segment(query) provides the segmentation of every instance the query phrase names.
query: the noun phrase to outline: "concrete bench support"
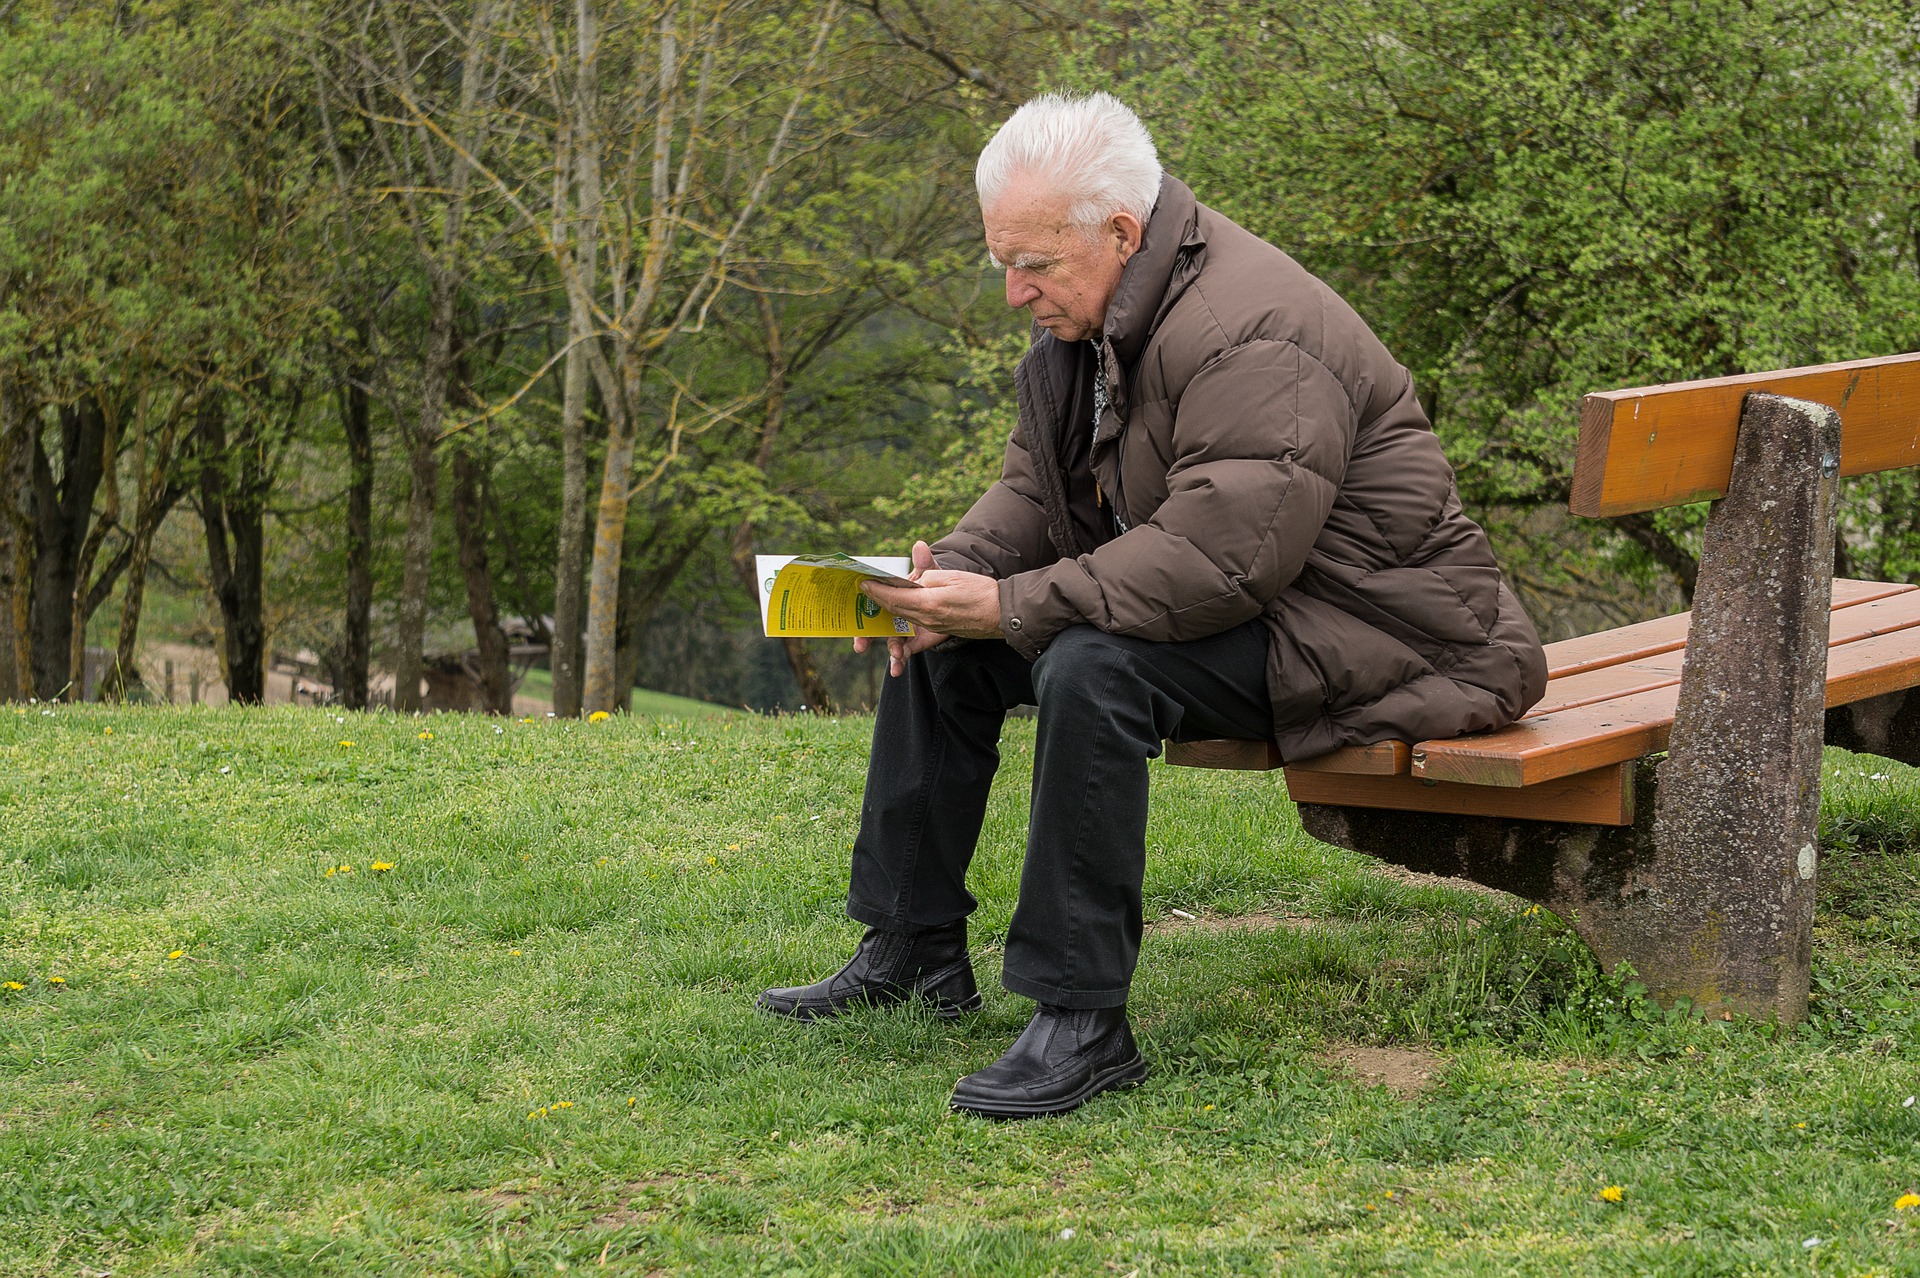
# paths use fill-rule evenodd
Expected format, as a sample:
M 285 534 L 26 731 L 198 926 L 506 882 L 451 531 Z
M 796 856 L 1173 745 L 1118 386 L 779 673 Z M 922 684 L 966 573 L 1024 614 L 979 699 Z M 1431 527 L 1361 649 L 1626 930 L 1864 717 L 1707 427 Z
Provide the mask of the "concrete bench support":
M 1662 983 L 1673 996 L 1688 995 L 1696 1005 L 1794 1021 L 1806 1015 L 1813 923 L 1828 627 L 1841 452 L 1841 414 L 1824 405 L 1768 394 L 1752 394 L 1744 406 L 1728 495 L 1713 505 L 1707 525 L 1680 696 L 1655 806 L 1653 887 L 1647 900 L 1648 944 L 1663 948 Z
M 1838 741 L 1904 757 L 1920 739 L 1920 709 L 1902 692 L 1828 715 L 1824 708 L 1833 545 L 1840 464 L 1840 415 L 1824 405 L 1756 392 L 1744 404 L 1729 491 L 1710 511 L 1680 693 L 1666 760 L 1636 765 L 1634 824 L 1614 827 L 1301 804 L 1302 823 L 1314 837 L 1428 872 L 1465 877 L 1535 901 L 1569 921 L 1607 967 L 1629 961 L 1654 997 L 1668 1003 L 1685 996 L 1699 1009 L 1792 1021 L 1805 1015 L 1809 983 L 1822 739 L 1830 726 Z

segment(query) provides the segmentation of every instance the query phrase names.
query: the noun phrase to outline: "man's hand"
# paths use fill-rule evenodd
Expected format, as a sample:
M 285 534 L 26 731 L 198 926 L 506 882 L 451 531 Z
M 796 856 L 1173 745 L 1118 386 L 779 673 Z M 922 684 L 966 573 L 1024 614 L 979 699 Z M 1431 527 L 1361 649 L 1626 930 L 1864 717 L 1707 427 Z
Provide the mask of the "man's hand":
M 913 568 L 908 577 L 921 585 L 917 588 L 893 587 L 874 581 L 861 582 L 861 588 L 890 612 L 915 624 L 916 633 L 910 637 L 888 639 L 890 677 L 904 673 L 908 657 L 955 636 L 966 638 L 1001 638 L 998 582 L 980 574 L 937 569 L 927 543 L 916 541 L 912 553 Z M 864 652 L 871 641 L 861 636 L 854 640 L 855 652 Z

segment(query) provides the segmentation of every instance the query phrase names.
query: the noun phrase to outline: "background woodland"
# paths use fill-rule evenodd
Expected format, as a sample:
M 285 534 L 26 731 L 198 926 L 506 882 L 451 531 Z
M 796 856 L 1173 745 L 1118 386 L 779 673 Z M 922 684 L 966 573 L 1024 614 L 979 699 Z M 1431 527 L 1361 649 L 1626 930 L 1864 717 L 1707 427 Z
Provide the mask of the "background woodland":
M 1711 0 L 1656 6 L 1482 0 L 1096 3 L 1071 0 L 557 0 L 0 3 L 0 699 L 188 697 L 162 670 L 204 652 L 228 699 L 263 701 L 277 669 L 299 697 L 420 710 L 423 675 L 458 667 L 480 709 L 623 710 L 635 685 L 734 706 L 827 710 L 872 704 L 881 667 L 836 645 L 761 639 L 751 587 L 754 552 L 894 549 L 946 527 L 994 475 L 1012 417 L 1010 369 L 1027 340 L 980 245 L 971 158 L 1016 104 L 1044 88 L 1108 88 L 1142 111 L 1169 167 L 1207 201 L 1301 259 L 1349 298 L 1414 375 L 1462 485 L 1547 638 L 1685 607 L 1693 585 L 1699 509 L 1591 524 L 1564 516 L 1578 398 L 1587 391 L 1920 349 L 1920 17 L 1899 3 Z M 1920 580 L 1920 490 L 1901 472 L 1847 481 L 1837 572 Z

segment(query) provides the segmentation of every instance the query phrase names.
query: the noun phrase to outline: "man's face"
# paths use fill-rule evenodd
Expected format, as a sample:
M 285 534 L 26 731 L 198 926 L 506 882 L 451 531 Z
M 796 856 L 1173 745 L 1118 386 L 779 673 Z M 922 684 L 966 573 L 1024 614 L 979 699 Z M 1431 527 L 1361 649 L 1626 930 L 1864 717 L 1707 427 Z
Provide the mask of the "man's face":
M 1098 338 L 1125 263 L 1139 247 L 1144 232 L 1140 222 L 1127 213 L 1115 213 L 1093 238 L 1069 223 L 1070 201 L 1040 180 L 1015 179 L 991 208 L 983 209 L 986 242 L 996 264 L 1006 270 L 1006 296 L 1009 307 L 1029 309 L 1034 321 L 1064 342 Z

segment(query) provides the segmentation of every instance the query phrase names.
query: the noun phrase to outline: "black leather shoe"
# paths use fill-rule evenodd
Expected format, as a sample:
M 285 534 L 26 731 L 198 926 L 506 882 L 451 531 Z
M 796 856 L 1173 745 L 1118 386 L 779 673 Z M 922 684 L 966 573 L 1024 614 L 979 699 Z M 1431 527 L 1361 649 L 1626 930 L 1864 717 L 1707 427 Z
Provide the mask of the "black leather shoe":
M 891 932 L 869 927 L 854 957 L 835 975 L 809 986 L 769 989 L 758 995 L 757 1006 L 769 1012 L 805 1022 L 835 1016 L 854 1006 L 898 1004 L 917 996 L 924 999 L 936 1015 L 950 1020 L 983 1007 L 969 959 L 965 919 L 944 926 L 915 933 Z
M 1139 1084 L 1148 1070 L 1133 1036 L 1124 1008 L 1070 1009 L 1041 1004 L 1021 1037 L 993 1065 L 958 1080 L 951 1098 L 952 1109 L 997 1118 L 1021 1118 L 1069 1112 L 1105 1090 Z

